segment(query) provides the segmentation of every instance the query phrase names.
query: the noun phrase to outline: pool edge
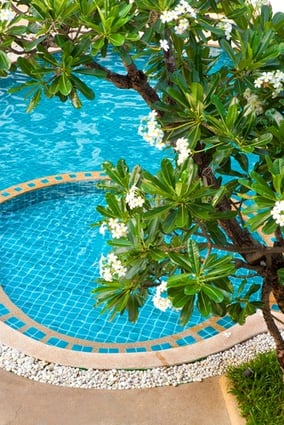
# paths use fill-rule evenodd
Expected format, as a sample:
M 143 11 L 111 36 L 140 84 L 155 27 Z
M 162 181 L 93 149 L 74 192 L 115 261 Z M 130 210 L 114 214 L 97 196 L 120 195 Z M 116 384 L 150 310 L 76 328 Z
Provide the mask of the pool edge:
M 192 362 L 216 353 L 226 350 L 259 334 L 267 332 L 266 326 L 260 311 L 252 316 L 248 317 L 245 324 L 241 326 L 237 324 L 232 327 L 227 331 L 221 332 L 217 335 L 189 346 L 181 347 L 158 351 L 138 353 L 120 353 L 112 354 L 90 353 L 68 350 L 48 345 L 32 339 L 17 331 L 0 321 L 0 342 L 10 347 L 18 350 L 37 359 L 66 366 L 86 368 L 103 369 L 139 369 L 170 366 Z M 275 316 L 280 318 L 282 314 L 274 312 Z M 280 327 L 284 330 L 284 324 Z

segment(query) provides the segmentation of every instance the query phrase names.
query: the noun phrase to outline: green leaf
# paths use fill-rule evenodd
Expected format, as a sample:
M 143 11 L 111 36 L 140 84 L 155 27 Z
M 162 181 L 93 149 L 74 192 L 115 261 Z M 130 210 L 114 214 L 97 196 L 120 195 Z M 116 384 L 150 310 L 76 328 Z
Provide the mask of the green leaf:
M 161 168 L 160 175 L 161 177 L 168 186 L 174 188 L 175 186 L 175 179 L 174 170 L 171 161 L 168 159 L 166 158 L 161 161 Z
M 120 217 L 121 215 L 121 209 L 118 201 L 115 195 L 111 193 L 106 193 L 106 194 L 105 198 L 107 203 L 110 210 L 114 215 L 114 217 Z
M 200 292 L 201 288 L 201 285 L 194 282 L 196 281 L 192 280 L 189 279 L 187 283 L 187 284 L 184 289 L 184 293 L 187 295 L 194 295 Z
M 275 220 L 272 219 L 274 218 L 269 218 L 261 230 L 265 235 L 271 235 L 275 232 L 277 228 L 277 224 L 276 224 Z
M 197 305 L 198 309 L 200 312 L 202 316 L 206 317 L 210 315 L 212 311 L 210 300 L 206 294 L 202 291 L 198 294 Z
M 233 128 L 238 117 L 239 111 L 238 112 L 239 106 L 237 99 L 238 98 L 233 98 L 229 105 L 225 121 L 227 126 L 229 129 L 233 129 Z
M 246 226 L 250 227 L 251 231 L 255 231 L 261 228 L 266 221 L 267 221 L 270 216 L 271 218 L 271 214 L 270 210 L 267 211 L 259 212 L 253 217 L 247 220 L 246 225 Z
M 184 255 L 171 252 L 169 252 L 168 255 L 171 260 L 181 268 L 186 271 L 191 272 L 192 270 L 192 266 L 191 262 L 186 259 Z M 171 279 L 171 280 L 175 278 L 173 277 L 169 278 Z
M 190 239 L 188 241 L 188 258 L 190 262 L 192 269 L 193 273 L 194 273 L 198 276 L 200 273 L 200 258 L 199 249 L 197 244 L 194 240 Z
M 277 270 L 277 274 L 281 285 L 284 285 L 284 268 L 281 268 Z
M 220 39 L 222 40 L 219 40 L 220 45 L 222 48 L 226 53 L 234 65 L 236 67 L 238 63 L 238 56 L 237 56 L 235 51 L 228 42 L 228 41 L 224 39 Z
M 7 57 L 6 53 L 1 50 L 0 51 L 0 71 L 8 71 L 10 67 L 10 62 L 8 56 Z
M 73 106 L 74 107 L 78 109 L 82 107 L 82 103 L 80 99 L 76 90 L 74 89 L 73 89 L 70 94 L 70 98 Z
M 136 322 L 138 318 L 138 314 L 139 306 L 140 306 L 138 300 L 136 296 L 132 294 L 131 296 L 130 294 L 127 304 L 128 318 L 130 322 Z
M 191 317 L 194 309 L 194 305 L 195 297 L 193 296 L 188 298 L 187 297 L 187 301 L 182 308 L 180 316 L 180 322 L 182 326 L 185 326 L 187 324 Z
M 59 78 L 58 83 L 58 89 L 64 96 L 68 96 L 70 94 L 73 87 L 71 82 L 69 78 L 63 73 L 62 73 Z
M 95 98 L 95 94 L 93 90 L 90 88 L 81 80 L 76 76 L 73 74 L 71 74 L 70 79 L 71 82 L 73 83 L 74 87 L 78 89 L 87 99 L 92 100 Z
M 186 206 L 184 205 L 182 205 L 177 209 L 177 213 L 176 217 L 175 222 L 177 228 L 185 228 L 189 227 L 189 222 L 191 217 L 189 212 Z
M 29 113 L 36 108 L 36 107 L 39 103 L 41 99 L 41 95 L 42 93 L 41 89 L 38 89 L 35 93 L 30 101 L 28 106 L 26 110 Z
M 124 188 L 127 188 L 127 182 L 124 177 L 122 177 L 112 163 L 107 161 L 103 163 L 103 168 L 105 172 L 110 178 L 113 181 L 119 185 Z
M 223 291 L 217 288 L 210 285 L 203 285 L 201 289 L 201 291 L 205 294 L 213 301 L 217 303 L 219 303 L 223 301 L 224 300 L 224 296 Z
M 109 41 L 115 46 L 121 46 L 123 45 L 125 41 L 125 37 L 124 35 L 119 33 L 114 33 L 116 34 L 110 34 L 108 37 Z
M 95 76 L 99 78 L 106 78 L 107 74 L 107 71 L 102 69 L 97 69 L 93 68 L 89 67 L 91 68 L 80 68 L 76 69 L 76 73 L 87 75 Z M 102 44 L 103 46 L 103 43 Z

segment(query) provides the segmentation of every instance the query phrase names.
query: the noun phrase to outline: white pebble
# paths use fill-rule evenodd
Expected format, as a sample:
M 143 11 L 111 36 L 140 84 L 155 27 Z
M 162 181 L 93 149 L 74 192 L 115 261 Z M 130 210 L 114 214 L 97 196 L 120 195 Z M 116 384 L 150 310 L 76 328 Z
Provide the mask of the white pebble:
M 165 386 L 177 386 L 184 383 L 197 382 L 212 376 L 219 376 L 225 373 L 229 366 L 237 366 L 253 359 L 257 354 L 267 352 L 273 350 L 275 346 L 273 339 L 269 334 L 261 334 L 241 344 L 236 345 L 230 349 L 210 356 L 200 361 L 186 364 L 142 370 L 107 370 L 85 369 L 74 368 L 35 359 L 22 353 L 17 350 L 0 343 L 0 367 L 7 371 L 30 379 L 39 382 L 68 387 L 81 388 L 89 388 L 113 390 L 121 389 L 119 390 L 150 388 Z M 225 337 L 230 337 L 229 332 Z

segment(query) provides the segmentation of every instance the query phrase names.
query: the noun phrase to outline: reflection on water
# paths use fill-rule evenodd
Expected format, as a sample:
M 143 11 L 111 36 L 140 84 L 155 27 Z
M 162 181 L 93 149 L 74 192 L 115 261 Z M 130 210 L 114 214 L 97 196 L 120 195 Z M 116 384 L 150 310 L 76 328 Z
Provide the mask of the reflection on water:
M 34 112 L 30 114 L 25 113 L 27 103 L 20 94 L 9 94 L 8 89 L 23 81 L 23 75 L 16 73 L 6 78 L 0 79 L 0 90 L 2 94 L 0 105 L 0 124 L 1 128 L 0 143 L 0 164 L 6 164 L 0 167 L 0 189 L 21 182 L 46 175 L 75 171 L 100 171 L 102 162 L 109 160 L 115 163 L 122 157 L 126 159 L 131 168 L 138 163 L 150 171 L 156 171 L 163 153 L 148 146 L 137 133 L 141 117 L 147 115 L 149 110 L 142 99 L 133 91 L 125 91 L 117 89 L 109 83 L 89 77 L 89 82 L 96 94 L 95 101 L 83 100 L 83 106 L 81 110 L 74 109 L 70 103 L 63 103 L 56 99 L 44 99 Z

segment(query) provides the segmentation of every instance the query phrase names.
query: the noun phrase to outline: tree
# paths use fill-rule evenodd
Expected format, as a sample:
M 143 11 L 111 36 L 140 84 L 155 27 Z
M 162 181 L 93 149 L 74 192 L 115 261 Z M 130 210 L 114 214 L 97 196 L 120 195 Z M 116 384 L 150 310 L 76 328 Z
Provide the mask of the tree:
M 101 214 L 100 229 L 108 232 L 110 253 L 100 261 L 101 276 L 94 291 L 98 304 L 115 315 L 127 312 L 130 320 L 135 321 L 149 293 L 155 291 L 154 304 L 161 309 L 172 307 L 180 309 L 181 324 L 189 322 L 195 305 L 203 316 L 228 314 L 241 324 L 260 307 L 269 331 L 275 340 L 278 359 L 284 372 L 284 342 L 271 309 L 270 299 L 272 294 L 280 310 L 284 313 L 284 142 L 284 71 L 284 13 L 274 13 L 265 0 L 199 0 L 120 0 L 38 0 L 8 1 L 0 0 L 0 70 L 2 77 L 18 68 L 29 77 L 19 89 L 24 89 L 29 102 L 27 110 L 32 111 L 43 96 L 58 97 L 64 102 L 71 101 L 75 108 L 82 107 L 82 98 L 95 99 L 95 94 L 84 81 L 84 74 L 106 79 L 119 88 L 136 90 L 150 107 L 149 117 L 140 125 L 139 133 L 151 144 L 160 149 L 169 148 L 174 154 L 174 158 L 163 159 L 155 176 L 137 165 L 131 171 L 123 159 L 116 164 L 104 163 L 103 168 L 107 177 L 99 186 L 106 191 L 105 204 L 97 208 Z M 111 53 L 117 55 L 126 70 L 121 74 L 102 65 L 99 59 Z M 138 69 L 135 58 L 144 59 L 144 69 Z M 10 54 L 16 54 L 16 61 L 11 64 Z

